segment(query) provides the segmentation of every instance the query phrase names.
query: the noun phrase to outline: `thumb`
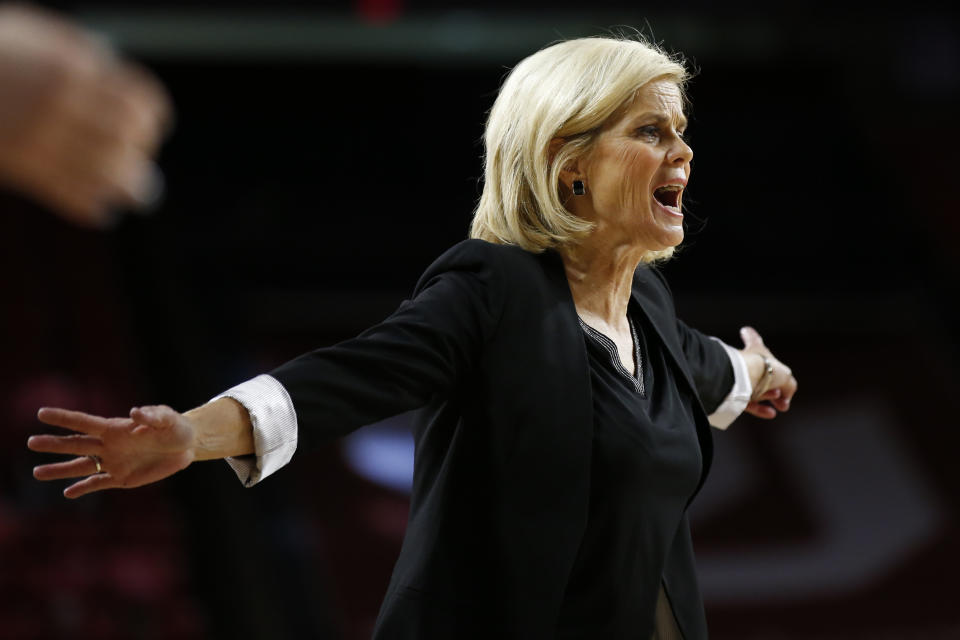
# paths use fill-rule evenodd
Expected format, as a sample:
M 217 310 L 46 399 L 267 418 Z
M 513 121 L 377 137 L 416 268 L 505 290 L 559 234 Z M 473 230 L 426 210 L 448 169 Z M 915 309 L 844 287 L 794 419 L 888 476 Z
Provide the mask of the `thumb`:
M 744 343 L 745 348 L 749 348 L 757 346 L 764 346 L 762 338 L 756 330 L 749 326 L 745 326 L 740 329 L 740 336 Z

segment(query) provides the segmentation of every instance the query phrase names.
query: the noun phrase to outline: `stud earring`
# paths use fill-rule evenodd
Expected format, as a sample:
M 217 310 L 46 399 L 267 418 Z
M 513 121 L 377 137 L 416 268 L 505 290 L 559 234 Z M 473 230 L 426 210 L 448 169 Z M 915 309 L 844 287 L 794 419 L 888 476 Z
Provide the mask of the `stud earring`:
M 574 195 L 580 196 L 585 195 L 585 188 L 583 180 L 574 180 L 572 184 L 572 190 Z

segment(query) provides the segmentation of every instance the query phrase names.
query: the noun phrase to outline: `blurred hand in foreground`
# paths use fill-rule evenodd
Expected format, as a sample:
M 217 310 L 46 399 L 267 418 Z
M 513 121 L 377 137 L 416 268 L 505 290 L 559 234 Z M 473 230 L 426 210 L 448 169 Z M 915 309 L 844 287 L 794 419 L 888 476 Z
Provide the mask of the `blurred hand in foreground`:
M 167 406 L 150 406 L 131 409 L 130 418 L 104 418 L 80 412 L 54 408 L 39 409 L 38 418 L 41 422 L 78 432 L 70 435 L 36 435 L 28 439 L 28 447 L 33 451 L 74 456 L 71 460 L 34 467 L 34 476 L 39 480 L 55 480 L 71 478 L 82 478 L 64 490 L 65 497 L 74 498 L 96 491 L 113 488 L 133 488 L 163 479 L 187 467 L 195 459 L 196 431 L 190 419 Z
M 152 159 L 169 126 L 172 112 L 170 98 L 161 84 L 146 69 L 118 58 L 111 48 L 88 33 L 50 12 L 22 5 L 0 4 L 0 183 L 36 199 L 62 217 L 78 225 L 97 228 L 109 225 L 117 209 L 150 207 L 162 193 L 162 177 Z

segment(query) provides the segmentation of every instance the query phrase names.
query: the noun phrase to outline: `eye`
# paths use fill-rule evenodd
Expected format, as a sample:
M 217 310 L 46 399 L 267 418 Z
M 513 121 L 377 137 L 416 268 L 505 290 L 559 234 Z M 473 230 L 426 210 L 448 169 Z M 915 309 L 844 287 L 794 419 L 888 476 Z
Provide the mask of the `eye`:
M 646 125 L 638 128 L 635 132 L 637 136 L 650 139 L 655 139 L 659 138 L 660 134 L 659 128 L 655 125 Z

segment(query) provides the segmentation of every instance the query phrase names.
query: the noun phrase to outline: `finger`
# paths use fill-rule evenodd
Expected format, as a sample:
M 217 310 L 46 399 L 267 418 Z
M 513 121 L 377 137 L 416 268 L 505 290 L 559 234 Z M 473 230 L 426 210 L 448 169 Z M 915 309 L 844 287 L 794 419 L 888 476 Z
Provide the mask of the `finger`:
M 100 168 L 102 173 L 98 176 L 102 189 L 100 193 L 101 199 L 107 206 L 114 205 L 140 210 L 150 209 L 161 200 L 165 186 L 163 174 L 153 161 L 140 150 L 128 146 L 122 151 L 118 151 L 114 157 L 105 161 Z
M 777 411 L 782 412 L 788 411 L 790 407 L 790 400 L 782 397 L 778 398 L 770 401 L 773 406 Z
M 37 416 L 38 420 L 46 424 L 65 428 L 95 436 L 99 436 L 110 425 L 110 421 L 105 418 L 77 411 L 55 408 L 44 407 L 39 410 Z
M 42 435 L 31 436 L 27 442 L 28 448 L 34 451 L 43 453 L 66 454 L 79 456 L 96 455 L 100 452 L 103 443 L 98 437 L 80 434 L 64 436 Z
M 740 329 L 740 335 L 746 348 L 758 346 L 760 347 L 764 346 L 762 338 L 758 332 L 753 328 L 749 326 L 745 326 Z
M 777 389 L 777 393 L 771 397 L 769 392 L 759 399 L 758 402 L 768 407 L 772 406 L 777 412 L 789 410 L 789 401 L 784 399 Z
M 86 73 L 69 73 L 61 89 L 52 99 L 50 113 L 46 114 L 47 131 L 38 130 L 38 135 L 73 134 L 87 151 L 115 144 L 131 145 L 151 156 L 169 131 L 172 112 L 169 96 L 160 82 L 145 69 L 131 62 L 113 59 L 104 59 L 93 69 Z
M 789 405 L 795 395 L 798 388 L 798 384 L 796 378 L 791 376 L 781 389 L 782 391 L 783 400 Z
M 84 228 L 99 229 L 107 229 L 113 226 L 118 218 L 117 214 L 109 208 L 100 195 L 94 192 L 85 184 L 76 184 L 72 186 L 69 180 L 56 183 L 52 183 L 29 192 L 34 198 L 60 216 L 65 220 Z
M 751 402 L 745 410 L 748 413 L 762 419 L 771 419 L 776 417 L 777 411 L 771 406 L 755 402 Z
M 94 111 L 90 113 L 91 120 L 96 117 L 100 119 L 100 125 L 113 123 L 112 131 L 126 142 L 134 145 L 146 153 L 152 153 L 156 148 L 164 132 L 165 126 L 164 107 L 157 104 L 155 99 L 135 73 L 122 66 L 111 72 L 105 83 Z
M 96 462 L 88 457 L 81 457 L 65 462 L 42 465 L 34 468 L 33 473 L 34 477 L 38 480 L 45 481 L 79 477 L 93 474 L 97 474 Z
M 62 131 L 67 131 L 75 135 L 79 141 L 88 143 L 95 148 L 121 144 L 129 144 L 151 155 L 158 145 L 166 127 L 162 108 L 155 106 L 149 99 L 141 95 L 112 73 L 98 82 L 89 84 L 77 90 L 70 100 L 63 103 L 54 123 L 60 125 Z
M 173 105 L 169 94 L 163 84 L 148 69 L 130 61 L 124 61 L 115 68 L 113 76 L 123 94 L 129 97 L 136 107 L 141 119 L 151 124 L 151 128 L 156 134 L 155 143 L 169 134 L 172 129 L 174 112 Z
M 781 398 L 782 393 L 779 388 L 773 388 L 775 389 L 770 389 L 763 393 L 758 399 L 758 401 L 767 401 Z
M 109 209 L 111 205 L 134 207 L 150 207 L 162 196 L 164 182 L 162 174 L 147 152 L 129 139 L 114 136 L 106 137 L 96 135 L 94 131 L 61 125 L 48 128 L 61 131 L 56 135 L 48 133 L 45 138 L 32 141 L 30 152 L 33 162 L 27 170 L 38 176 L 44 190 L 50 192 L 50 196 L 66 202 L 79 201 L 79 206 L 71 204 L 71 208 L 92 208 Z
M 13 172 L 8 176 L 23 191 L 69 221 L 84 227 L 101 228 L 108 226 L 112 218 L 111 212 L 106 207 L 101 194 L 103 190 L 99 184 L 88 179 L 83 172 L 79 174 L 71 168 L 63 166 L 63 159 L 58 151 L 32 143 L 25 148 L 20 148 L 17 152 L 18 160 L 16 165 L 7 168 Z
M 108 473 L 95 474 L 73 484 L 63 491 L 66 498 L 74 499 L 90 493 L 119 486 L 112 476 Z

